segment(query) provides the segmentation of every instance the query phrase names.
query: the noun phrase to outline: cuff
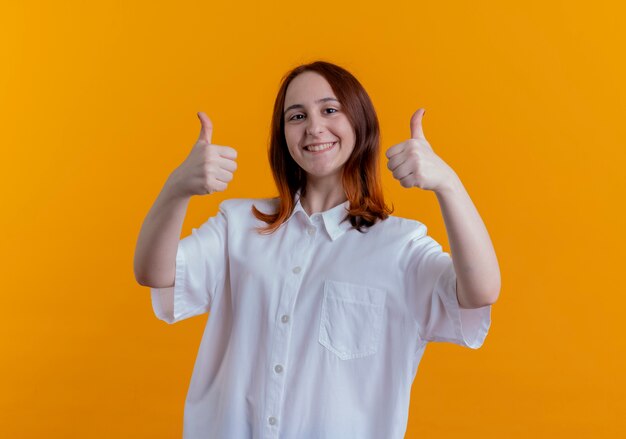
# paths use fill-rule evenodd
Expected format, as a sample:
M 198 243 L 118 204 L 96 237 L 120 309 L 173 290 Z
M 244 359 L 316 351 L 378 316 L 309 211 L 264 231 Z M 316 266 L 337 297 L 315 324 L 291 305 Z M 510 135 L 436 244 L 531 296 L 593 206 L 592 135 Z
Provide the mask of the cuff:
M 181 311 L 183 308 L 183 293 L 185 285 L 185 259 L 183 249 L 179 242 L 177 250 L 176 259 L 175 281 L 174 286 L 161 288 L 150 288 L 152 305 L 156 317 L 170 324 L 174 323 L 182 318 Z
M 452 263 L 446 269 L 442 275 L 443 281 L 439 290 L 439 294 L 452 321 L 454 327 L 455 339 L 451 340 L 454 343 L 474 349 L 480 348 L 483 344 L 491 324 L 491 309 L 492 305 L 471 309 L 461 308 L 458 301 L 456 286 L 457 277 Z

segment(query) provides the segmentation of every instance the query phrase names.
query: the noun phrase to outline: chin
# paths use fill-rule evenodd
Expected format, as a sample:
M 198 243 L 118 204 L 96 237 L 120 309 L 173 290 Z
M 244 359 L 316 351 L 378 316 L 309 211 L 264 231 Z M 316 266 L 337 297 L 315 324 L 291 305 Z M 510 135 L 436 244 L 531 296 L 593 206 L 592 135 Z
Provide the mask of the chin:
M 339 177 L 341 179 L 341 175 L 340 170 L 334 170 L 332 171 L 328 171 L 324 172 L 324 171 L 311 172 L 307 171 L 307 173 L 308 177 L 316 179 L 321 179 L 330 178 L 330 179 Z

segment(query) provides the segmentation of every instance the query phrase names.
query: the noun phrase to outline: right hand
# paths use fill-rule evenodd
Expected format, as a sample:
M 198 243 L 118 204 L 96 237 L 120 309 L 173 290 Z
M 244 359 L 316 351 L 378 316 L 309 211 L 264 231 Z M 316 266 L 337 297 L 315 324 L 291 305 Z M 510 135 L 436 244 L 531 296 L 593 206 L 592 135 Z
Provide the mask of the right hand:
M 235 160 L 237 156 L 236 150 L 230 147 L 211 144 L 212 130 L 212 122 L 204 112 L 197 112 L 201 123 L 201 129 L 200 134 L 188 157 L 172 174 L 177 193 L 186 196 L 210 194 L 219 191 L 224 191 L 233 177 L 233 173 L 237 167 Z

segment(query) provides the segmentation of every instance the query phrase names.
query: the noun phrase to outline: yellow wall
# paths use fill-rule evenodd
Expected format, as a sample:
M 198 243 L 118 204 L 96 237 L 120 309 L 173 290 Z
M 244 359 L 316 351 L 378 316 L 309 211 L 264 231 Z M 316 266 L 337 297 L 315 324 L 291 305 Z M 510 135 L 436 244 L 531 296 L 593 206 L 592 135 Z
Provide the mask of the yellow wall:
M 436 152 L 457 171 L 485 221 L 497 251 L 502 273 L 502 289 L 486 344 L 478 352 L 446 344 L 429 345 L 413 387 L 407 438 L 529 438 L 577 437 L 612 438 L 625 435 L 625 349 L 624 228 L 626 111 L 624 7 L 621 2 L 472 1 L 338 2 L 268 2 L 232 3 L 225 1 L 4 2 L 0 9 L 0 161 L 2 317 L 0 321 L 0 437 L 167 438 L 180 437 L 184 400 L 206 315 L 169 326 L 152 315 L 148 289 L 135 284 L 132 259 L 140 225 L 170 172 L 184 160 L 200 132 L 196 111 L 204 111 L 214 120 L 213 142 L 237 148 L 239 168 L 227 192 L 192 199 L 182 234 L 186 235 L 212 214 L 223 198 L 271 196 L 275 193 L 265 153 L 271 109 L 281 75 L 299 63 L 322 58 L 352 70 L 370 93 L 381 120 L 384 149 L 409 137 L 409 117 L 418 107 L 425 107 L 424 132 Z M 434 193 L 402 188 L 384 167 L 384 188 L 398 215 L 419 218 L 448 250 L 445 229 Z

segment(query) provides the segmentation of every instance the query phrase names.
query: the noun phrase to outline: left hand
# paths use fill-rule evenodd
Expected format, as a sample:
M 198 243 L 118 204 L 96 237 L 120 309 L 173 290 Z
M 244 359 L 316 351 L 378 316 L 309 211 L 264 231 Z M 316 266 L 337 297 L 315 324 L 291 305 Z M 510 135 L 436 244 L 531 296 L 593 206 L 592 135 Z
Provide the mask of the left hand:
M 437 191 L 446 187 L 456 176 L 454 170 L 436 155 L 424 135 L 422 127 L 422 120 L 425 110 L 421 107 L 413 115 L 411 119 L 411 139 L 390 147 L 385 153 L 388 160 L 387 166 L 393 173 L 393 177 L 399 181 L 403 187 L 408 188 L 416 186 L 422 189 Z

